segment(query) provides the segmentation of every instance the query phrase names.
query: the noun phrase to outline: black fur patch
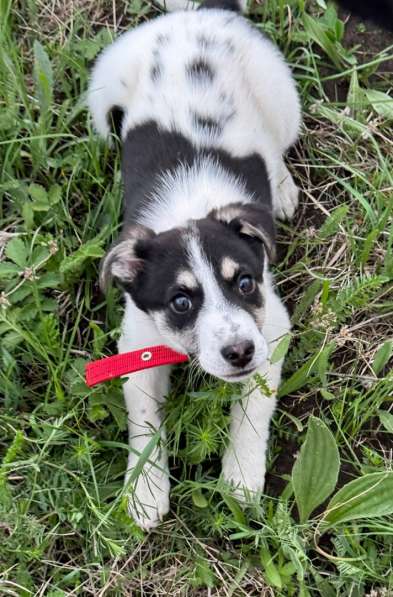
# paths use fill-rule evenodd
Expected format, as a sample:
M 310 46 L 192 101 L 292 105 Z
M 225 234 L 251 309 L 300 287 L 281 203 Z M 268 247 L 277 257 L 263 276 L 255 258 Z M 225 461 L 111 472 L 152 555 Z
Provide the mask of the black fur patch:
M 162 67 L 160 63 L 156 63 L 151 67 L 150 74 L 151 79 L 155 84 L 161 78 L 162 72 Z
M 189 78 L 193 81 L 200 82 L 212 82 L 215 76 L 215 72 L 211 65 L 208 62 L 201 58 L 199 58 L 192 61 L 186 68 L 186 73 Z
M 110 128 L 116 135 L 120 137 L 121 133 L 122 124 L 124 116 L 124 112 L 122 108 L 118 106 L 113 106 L 107 115 L 108 121 Z
M 228 10 L 236 12 L 240 12 L 240 6 L 238 0 L 204 0 L 198 9 L 219 9 Z
M 160 129 L 156 122 L 149 121 L 128 131 L 123 147 L 123 154 L 122 167 L 125 190 L 125 209 L 124 220 L 125 224 L 136 222 L 141 211 L 151 200 L 151 194 L 159 183 L 160 177 L 164 171 L 172 172 L 181 164 L 191 167 L 202 158 L 209 157 L 218 163 L 222 168 L 240 179 L 244 184 L 247 192 L 253 196 L 255 201 L 265 206 L 268 212 L 271 213 L 271 191 L 265 163 L 262 157 L 255 153 L 243 158 L 234 157 L 229 153 L 221 149 L 213 148 L 195 148 L 190 141 L 179 132 Z
M 158 45 L 163 46 L 168 44 L 170 40 L 170 39 L 169 35 L 165 34 L 158 34 L 157 38 L 156 39 Z
M 203 129 L 204 132 L 212 135 L 219 136 L 222 132 L 222 124 L 216 120 L 210 117 L 199 114 L 195 112 L 192 114 L 192 118 L 194 127 Z
M 228 39 L 228 40 L 225 41 L 225 46 L 228 52 L 232 54 L 234 54 L 235 50 L 235 46 L 232 41 Z
M 210 37 L 205 36 L 207 35 L 202 34 L 198 34 L 196 38 L 197 43 L 202 50 L 206 50 L 214 47 L 217 45 L 217 41 L 214 38 Z

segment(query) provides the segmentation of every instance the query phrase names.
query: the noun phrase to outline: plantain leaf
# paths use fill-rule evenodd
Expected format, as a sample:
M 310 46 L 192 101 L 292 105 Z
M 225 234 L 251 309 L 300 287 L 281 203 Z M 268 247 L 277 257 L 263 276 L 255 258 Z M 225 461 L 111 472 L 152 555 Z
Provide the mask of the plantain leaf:
M 350 482 L 340 489 L 331 500 L 326 509 L 324 519 L 330 526 L 356 519 L 367 518 L 392 514 L 393 512 L 393 471 L 387 471 L 368 474 L 361 477 Z
M 373 362 L 372 367 L 375 374 L 378 374 L 388 362 L 393 353 L 393 340 L 386 340 L 380 347 L 376 353 Z
M 379 411 L 379 418 L 381 423 L 385 428 L 388 432 L 393 434 L 393 414 L 390 413 L 385 411 Z
M 53 93 L 53 70 L 48 56 L 43 46 L 36 40 L 33 45 L 34 55 L 34 74 L 36 93 L 40 108 L 42 114 L 47 114 L 52 103 Z
M 377 90 L 369 89 L 365 91 L 367 98 L 375 111 L 380 115 L 386 119 L 393 120 L 393 98 L 386 93 Z
M 310 416 L 306 437 L 292 471 L 292 483 L 301 523 L 305 522 L 313 510 L 323 502 L 332 492 L 336 486 L 340 464 L 339 452 L 334 437 L 325 424 L 318 418 Z

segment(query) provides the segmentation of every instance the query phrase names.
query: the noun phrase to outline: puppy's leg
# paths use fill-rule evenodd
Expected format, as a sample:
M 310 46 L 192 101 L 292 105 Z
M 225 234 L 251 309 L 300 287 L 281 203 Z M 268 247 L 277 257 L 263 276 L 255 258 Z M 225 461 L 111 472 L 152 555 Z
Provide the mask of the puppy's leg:
M 274 215 L 280 219 L 284 220 L 288 220 L 292 219 L 298 205 L 298 195 L 299 191 L 290 173 L 283 160 L 282 159 L 278 169 L 277 178 L 277 187 L 273 195 L 273 207 Z
M 234 487 L 234 495 L 241 500 L 251 498 L 257 493 L 263 491 L 266 468 L 266 452 L 269 433 L 269 424 L 274 411 L 276 402 L 275 393 L 280 377 L 281 366 L 275 365 L 260 370 L 260 375 L 264 377 L 269 388 L 272 392 L 271 396 L 265 395 L 256 385 L 255 379 L 247 384 L 244 389 L 243 398 L 232 406 L 230 432 L 230 443 L 224 454 L 222 465 L 222 472 L 224 479 Z
M 244 65 L 248 78 L 252 83 L 252 90 L 265 128 L 269 130 L 269 148 L 265 146 L 263 154 L 266 162 L 272 187 L 274 214 L 281 219 L 291 219 L 298 203 L 298 191 L 282 157 L 291 145 L 295 143 L 299 133 L 301 122 L 301 114 L 299 98 L 294 80 L 290 70 L 283 57 L 267 39 L 253 31 L 247 40 L 247 60 Z
M 258 372 L 265 380 L 272 395 L 267 395 L 257 385 L 253 378 L 245 385 L 242 399 L 234 404 L 231 411 L 230 440 L 223 458 L 222 470 L 223 478 L 234 487 L 234 495 L 241 500 L 263 491 L 266 468 L 266 453 L 269 434 L 269 424 L 275 408 L 276 394 L 281 378 L 282 361 L 271 365 L 268 360 Z M 279 341 L 290 330 L 290 325 L 287 311 L 271 287 L 269 279 L 267 279 L 266 306 L 266 323 L 263 327 L 263 332 L 268 343 L 270 357 Z
M 165 440 L 165 432 L 162 426 L 161 408 L 169 389 L 169 381 L 170 367 L 161 367 L 132 374 L 124 385 L 124 393 L 128 417 L 130 451 L 125 482 L 125 490 L 128 496 L 128 505 L 130 514 L 141 528 L 147 530 L 156 527 L 169 510 L 169 494 L 170 488 Z M 128 301 L 123 324 L 123 331 L 119 344 L 119 352 L 126 352 L 149 345 L 162 344 L 163 342 L 150 318 Z

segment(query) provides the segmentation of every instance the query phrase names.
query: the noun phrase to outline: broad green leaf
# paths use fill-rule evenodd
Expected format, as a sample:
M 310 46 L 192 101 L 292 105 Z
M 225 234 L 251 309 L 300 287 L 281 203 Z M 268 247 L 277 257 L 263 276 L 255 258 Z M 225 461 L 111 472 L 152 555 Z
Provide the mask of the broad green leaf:
M 291 393 L 304 386 L 307 382 L 312 374 L 314 369 L 314 365 L 315 357 L 310 359 L 292 374 L 292 376 L 281 385 L 277 395 L 279 398 L 287 395 Z
M 332 492 L 336 486 L 340 465 L 339 452 L 333 435 L 324 423 L 318 418 L 310 416 L 306 437 L 292 471 L 292 483 L 301 523 L 306 521 L 313 510 L 321 504 Z
M 13 263 L 9 262 L 3 262 L 1 263 L 0 264 L 0 279 L 4 279 L 12 277 L 17 275 L 20 271 L 20 267 L 17 265 Z
M 41 289 L 46 288 L 57 288 L 60 284 L 61 280 L 60 275 L 56 272 L 47 272 L 41 276 L 37 282 L 37 287 Z
M 52 102 L 53 90 L 53 73 L 51 64 L 48 56 L 43 46 L 36 40 L 33 47 L 34 55 L 34 75 L 36 94 L 42 115 L 48 112 Z
M 388 362 L 393 353 L 393 340 L 386 340 L 380 347 L 377 351 L 375 355 L 372 367 L 375 373 L 378 374 Z
M 277 567 L 274 563 L 273 559 L 267 547 L 266 546 L 261 548 L 260 553 L 260 558 L 263 570 L 264 570 L 264 577 L 268 584 L 281 589 L 283 585 L 280 573 Z
M 369 89 L 365 91 L 367 98 L 375 111 L 381 116 L 390 120 L 393 120 L 393 98 L 386 93 L 375 90 Z
M 21 268 L 25 268 L 27 261 L 27 250 L 24 241 L 19 237 L 15 237 L 8 242 L 5 251 L 7 257 Z
M 33 204 L 31 201 L 27 201 L 23 204 L 22 209 L 22 216 L 27 230 L 32 230 L 34 226 L 34 215 Z
M 117 428 L 120 430 L 125 430 L 127 427 L 127 419 L 122 397 L 116 393 L 109 396 L 106 396 L 104 401 L 105 405 L 109 410 L 116 422 Z
M 225 492 L 222 492 L 222 497 L 227 506 L 230 510 L 233 516 L 235 521 L 240 525 L 247 526 L 246 519 L 242 509 L 239 504 L 239 503 L 236 499 L 229 495 Z
M 34 202 L 34 206 L 39 205 L 33 208 L 39 210 L 39 206 L 42 205 L 42 209 L 43 208 L 49 209 L 48 196 L 46 191 L 43 186 L 35 183 L 31 183 L 28 188 L 30 196 Z
M 363 476 L 348 483 L 337 492 L 328 505 L 326 509 L 324 519 L 330 526 L 357 519 L 388 515 L 393 513 L 393 471 L 387 471 L 368 474 Z
M 291 341 L 292 335 L 288 333 L 281 339 L 275 348 L 270 359 L 271 364 L 277 363 L 279 361 L 284 358 L 288 350 Z
M 68 278 L 71 276 L 75 277 L 81 273 L 85 265 L 85 262 L 89 260 L 99 259 L 103 256 L 104 252 L 101 241 L 93 240 L 89 241 L 83 245 L 74 253 L 64 259 L 60 266 L 60 271 L 64 276 Z
M 58 203 L 61 199 L 62 194 L 62 190 L 60 186 L 56 184 L 49 189 L 48 196 L 48 200 L 50 205 L 52 206 Z
M 356 116 L 358 110 L 359 110 L 363 107 L 365 102 L 367 101 L 364 95 L 364 91 L 360 87 L 358 77 L 358 72 L 355 66 L 352 73 L 349 89 L 347 96 L 347 106 L 351 109 L 352 113 Z
M 39 245 L 39 246 L 34 247 L 31 257 L 30 264 L 31 262 L 31 266 L 36 267 L 40 267 L 47 261 L 50 256 L 50 251 L 48 246 L 43 245 Z
M 388 432 L 393 434 L 393 414 L 390 413 L 385 411 L 379 411 L 379 418 L 381 423 L 385 428 Z
M 208 506 L 208 502 L 200 489 L 195 489 L 192 493 L 192 499 L 195 506 L 202 509 L 207 507 Z

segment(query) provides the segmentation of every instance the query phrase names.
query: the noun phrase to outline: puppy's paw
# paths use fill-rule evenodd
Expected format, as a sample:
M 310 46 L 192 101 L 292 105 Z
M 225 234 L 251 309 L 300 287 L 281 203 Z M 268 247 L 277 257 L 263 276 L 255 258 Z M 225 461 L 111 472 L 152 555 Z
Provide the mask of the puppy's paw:
M 286 167 L 284 167 L 282 173 L 282 177 L 279 183 L 274 204 L 274 212 L 277 217 L 282 220 L 291 220 L 293 217 L 298 205 L 298 199 L 299 191 L 293 180 L 292 176 Z
M 239 501 L 244 503 L 253 501 L 259 498 L 262 493 L 264 488 L 265 472 L 265 466 L 264 462 L 248 462 L 243 460 L 243 464 L 239 461 L 234 452 L 224 455 L 222 466 L 222 476 L 226 483 L 230 485 L 232 495 Z
M 151 467 L 149 471 L 142 470 L 136 481 L 132 483 L 128 483 L 126 477 L 126 492 L 128 495 L 128 512 L 138 526 L 142 529 L 148 531 L 158 526 L 168 512 L 170 505 L 169 497 L 170 491 L 170 484 L 168 476 L 165 472 L 155 469 Z

